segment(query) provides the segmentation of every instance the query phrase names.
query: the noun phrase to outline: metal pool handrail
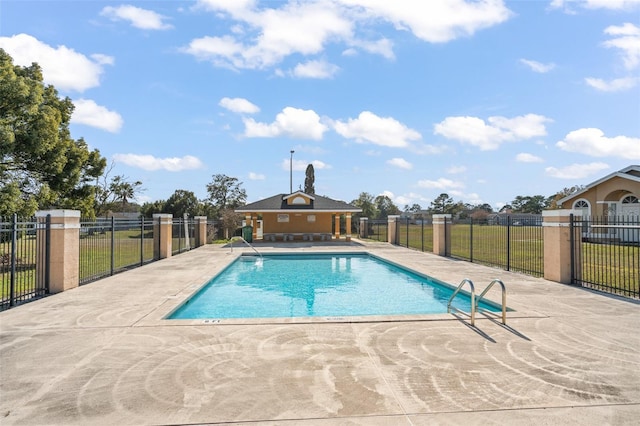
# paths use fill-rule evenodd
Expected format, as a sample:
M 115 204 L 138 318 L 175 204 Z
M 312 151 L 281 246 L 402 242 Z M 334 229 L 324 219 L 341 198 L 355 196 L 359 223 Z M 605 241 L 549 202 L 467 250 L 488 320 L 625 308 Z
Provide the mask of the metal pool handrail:
M 235 236 L 231 238 L 230 241 L 231 252 L 233 252 L 233 241 L 238 239 L 242 241 L 260 256 L 261 260 L 263 258 L 262 254 L 253 246 L 242 237 L 240 236 Z
M 473 283 L 470 279 L 464 278 L 460 283 L 450 298 L 448 302 L 447 309 L 447 313 L 451 313 L 452 309 L 456 311 L 470 316 L 471 321 L 471 325 L 474 326 L 475 322 L 476 303 L 475 300 L 475 288 Z M 471 290 L 470 294 L 471 300 L 471 311 L 469 315 L 467 313 L 451 305 L 454 298 L 459 292 L 465 283 L 469 284 Z
M 506 289 L 504 283 L 499 279 L 494 279 L 482 292 L 475 300 L 475 309 L 477 312 L 479 302 L 490 289 L 496 283 L 500 284 L 501 288 L 502 298 L 502 324 L 506 326 Z

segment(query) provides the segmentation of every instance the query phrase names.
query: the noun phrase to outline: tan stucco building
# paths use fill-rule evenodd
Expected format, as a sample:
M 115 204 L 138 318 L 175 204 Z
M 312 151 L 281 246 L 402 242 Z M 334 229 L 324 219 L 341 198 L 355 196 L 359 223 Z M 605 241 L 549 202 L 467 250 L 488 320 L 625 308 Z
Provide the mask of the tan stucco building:
M 340 217 L 344 214 L 346 223 L 346 238 L 351 239 L 351 215 L 363 210 L 344 202 L 321 196 L 307 194 L 301 191 L 289 194 L 278 194 L 271 197 L 248 204 L 235 210 L 245 216 L 244 223 L 253 227 L 253 238 L 268 240 L 325 240 L 340 238 Z
M 640 241 L 640 165 L 631 165 L 619 171 L 615 172 L 587 185 L 583 190 L 559 200 L 559 206 L 564 209 L 570 209 L 586 220 L 582 222 L 583 238 L 604 238 L 629 243 L 636 243 Z
M 559 200 L 560 208 L 578 210 L 584 218 L 596 216 L 603 217 L 607 216 L 636 218 L 640 217 L 640 165 L 631 165 L 619 171 L 615 172 L 587 185 L 583 190 Z

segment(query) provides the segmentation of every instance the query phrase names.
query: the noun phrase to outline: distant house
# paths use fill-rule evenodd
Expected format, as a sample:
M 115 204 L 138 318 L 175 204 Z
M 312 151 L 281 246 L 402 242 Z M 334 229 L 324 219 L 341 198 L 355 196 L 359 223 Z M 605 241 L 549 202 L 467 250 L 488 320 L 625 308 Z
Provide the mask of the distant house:
M 640 165 L 631 165 L 619 171 L 610 174 L 589 184 L 582 190 L 559 200 L 558 204 L 561 208 L 577 210 L 585 217 L 624 217 L 634 219 L 640 217 Z
M 363 210 L 344 202 L 321 196 L 307 194 L 301 191 L 290 194 L 279 194 L 246 205 L 235 210 L 235 212 L 245 215 L 245 224 L 253 226 L 253 238 L 261 238 L 265 240 L 281 240 L 285 241 L 298 240 L 327 240 L 340 237 L 340 217 L 344 214 L 346 221 L 347 239 L 351 238 L 351 215 Z
M 505 226 L 509 225 L 514 226 L 542 226 L 542 214 L 522 213 L 500 212 L 502 213 L 488 213 L 486 220 L 488 225 L 500 225 Z

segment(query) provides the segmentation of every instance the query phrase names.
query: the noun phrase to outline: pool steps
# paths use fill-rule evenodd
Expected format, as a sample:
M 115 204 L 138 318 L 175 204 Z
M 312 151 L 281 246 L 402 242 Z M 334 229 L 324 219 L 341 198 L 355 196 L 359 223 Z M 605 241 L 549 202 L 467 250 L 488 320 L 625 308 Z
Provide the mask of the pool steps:
M 476 298 L 474 283 L 469 279 L 465 278 L 460 283 L 450 298 L 447 307 L 447 311 L 449 314 L 453 310 L 466 315 L 470 317 L 470 322 L 471 326 L 475 326 L 475 315 L 477 311 L 482 310 L 483 312 L 487 312 L 486 310 L 478 308 L 479 302 L 492 287 L 496 283 L 500 284 L 501 288 L 502 300 L 501 304 L 502 310 L 502 324 L 506 326 L 506 288 L 503 282 L 499 279 L 492 280 L 488 286 Z M 458 294 L 465 284 L 468 284 L 470 288 L 471 308 L 471 312 L 469 313 L 463 311 L 453 306 L 452 307 L 452 302 L 457 294 Z
M 233 252 L 233 241 L 236 240 L 240 240 L 243 242 L 260 256 L 261 260 L 262 260 L 263 257 L 261 253 L 252 245 L 243 238 L 244 237 L 239 236 L 235 236 L 231 238 L 230 241 L 231 252 Z

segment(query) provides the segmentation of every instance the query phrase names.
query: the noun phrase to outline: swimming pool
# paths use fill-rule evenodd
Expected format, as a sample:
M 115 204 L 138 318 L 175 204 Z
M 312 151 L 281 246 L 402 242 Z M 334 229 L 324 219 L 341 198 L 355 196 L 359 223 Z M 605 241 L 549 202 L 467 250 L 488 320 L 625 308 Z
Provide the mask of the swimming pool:
M 428 314 L 446 313 L 448 301 L 453 290 L 434 279 L 397 266 L 366 253 L 342 254 L 288 254 L 266 255 L 262 258 L 255 256 L 241 256 L 205 285 L 166 318 L 171 319 L 205 319 L 327 317 Z M 466 311 L 470 311 L 470 298 L 459 294 L 452 305 Z M 498 311 L 496 307 L 481 302 L 480 306 L 487 310 Z

